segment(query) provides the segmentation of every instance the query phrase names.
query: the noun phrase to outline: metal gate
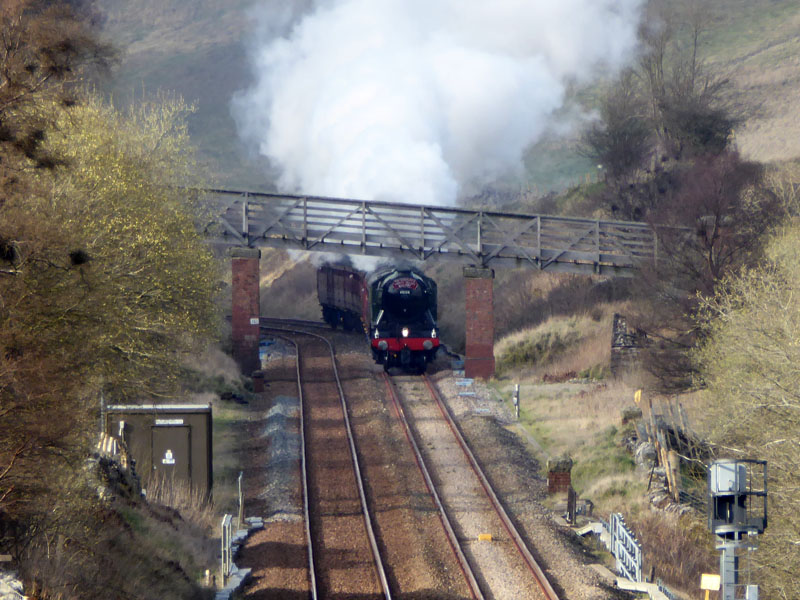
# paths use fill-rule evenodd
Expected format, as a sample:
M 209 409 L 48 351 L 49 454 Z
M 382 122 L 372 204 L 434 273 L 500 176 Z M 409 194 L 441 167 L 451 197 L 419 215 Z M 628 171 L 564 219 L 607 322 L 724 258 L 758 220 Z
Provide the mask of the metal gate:
M 611 540 L 611 552 L 616 558 L 616 571 L 628 579 L 637 582 L 642 582 L 642 549 L 632 532 L 626 526 L 623 516 L 619 513 L 612 513 L 610 526 Z

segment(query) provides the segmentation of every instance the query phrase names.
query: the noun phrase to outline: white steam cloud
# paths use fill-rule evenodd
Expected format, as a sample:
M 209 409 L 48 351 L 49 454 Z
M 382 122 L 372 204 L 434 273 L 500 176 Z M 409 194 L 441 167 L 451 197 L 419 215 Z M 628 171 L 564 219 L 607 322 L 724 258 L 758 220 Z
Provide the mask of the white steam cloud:
M 555 112 L 563 105 L 568 82 L 586 83 L 601 70 L 605 75 L 623 66 L 634 53 L 641 0 L 331 0 L 303 3 L 304 13 L 283 10 L 280 25 L 275 26 L 275 13 L 265 6 L 260 30 L 270 32 L 252 54 L 255 81 L 252 87 L 235 95 L 232 108 L 242 135 L 280 169 L 279 188 L 286 192 L 436 204 L 453 204 L 464 185 L 486 183 L 511 170 L 520 168 L 523 151 L 543 134 Z

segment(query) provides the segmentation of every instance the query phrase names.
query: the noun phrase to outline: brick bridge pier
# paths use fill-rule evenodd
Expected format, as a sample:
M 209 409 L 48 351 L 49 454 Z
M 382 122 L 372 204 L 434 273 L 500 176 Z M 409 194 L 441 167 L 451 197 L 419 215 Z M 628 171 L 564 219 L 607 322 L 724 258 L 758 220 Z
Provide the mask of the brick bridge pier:
M 259 270 L 260 250 L 238 247 L 231 250 L 232 286 L 232 344 L 234 358 L 244 374 L 248 376 L 260 368 L 258 352 L 260 307 Z M 488 378 L 494 375 L 495 363 L 493 351 L 494 337 L 493 292 L 494 270 L 485 268 L 465 267 L 463 273 L 465 280 L 465 323 L 466 343 L 465 376 L 472 378 Z
M 260 368 L 259 351 L 260 283 L 259 263 L 261 250 L 245 247 L 236 247 L 231 250 L 232 288 L 232 345 L 234 358 L 244 374 L 248 376 Z
M 462 270 L 465 281 L 465 335 L 466 339 L 465 376 L 471 378 L 488 378 L 494 375 L 495 367 L 495 362 L 493 350 L 494 342 L 493 289 L 494 270 L 485 268 L 466 267 Z

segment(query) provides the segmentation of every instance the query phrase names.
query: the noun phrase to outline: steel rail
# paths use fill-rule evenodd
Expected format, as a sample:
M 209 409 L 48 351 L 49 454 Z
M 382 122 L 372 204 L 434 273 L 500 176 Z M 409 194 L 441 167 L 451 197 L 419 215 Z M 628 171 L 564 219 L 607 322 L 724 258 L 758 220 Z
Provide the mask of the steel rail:
M 319 594 L 317 587 L 317 574 L 314 559 L 314 549 L 311 543 L 311 521 L 308 498 L 308 473 L 306 457 L 306 442 L 305 409 L 303 401 L 303 387 L 300 375 L 300 349 L 292 338 L 282 335 L 276 336 L 294 346 L 295 364 L 295 370 L 297 374 L 297 395 L 300 406 L 300 473 L 303 486 L 303 519 L 305 520 L 306 544 L 308 548 L 308 576 L 311 589 L 311 600 L 318 600 Z M 262 324 L 260 330 L 273 329 Z
M 322 321 L 309 320 L 289 318 L 269 317 L 262 317 L 259 318 L 263 327 L 266 322 L 274 323 L 282 327 L 302 327 L 325 328 L 330 328 L 330 325 Z
M 312 542 L 308 487 L 305 430 L 305 413 L 301 377 L 299 348 L 296 342 L 288 336 L 278 335 L 278 337 L 293 345 L 295 349 L 295 357 L 300 419 L 300 435 L 301 441 L 300 445 L 303 509 L 305 524 L 305 532 L 308 556 L 311 600 L 318 600 L 319 595 Z M 271 328 L 261 325 L 262 330 Z
M 349 417 L 349 413 L 344 392 L 341 383 L 336 362 L 334 349 L 332 343 L 323 336 L 305 331 L 266 326 L 261 326 L 261 329 L 267 329 L 273 331 L 280 331 L 297 335 L 304 335 L 322 340 L 327 345 L 330 353 L 332 367 L 343 411 L 343 417 L 347 434 L 354 472 L 359 494 L 365 526 L 377 574 L 380 581 L 384 596 L 388 600 L 392 599 L 391 593 L 386 572 L 377 542 L 371 515 L 367 501 L 354 437 Z
M 404 433 L 412 449 L 416 463 L 422 475 L 429 493 L 439 512 L 439 516 L 447 537 L 448 541 L 470 589 L 472 596 L 475 600 L 484 600 L 484 596 L 480 588 L 471 566 L 465 556 L 430 475 L 418 445 L 411 430 L 402 405 L 399 400 L 398 393 L 395 385 L 387 374 L 383 373 L 384 381 L 391 401 L 400 422 L 403 426 Z
M 534 576 L 547 600 L 559 600 L 558 596 L 552 587 L 543 571 L 534 558 L 518 531 L 509 517 L 462 435 L 454 419 L 445 405 L 438 390 L 426 375 L 421 375 L 437 405 L 443 417 L 448 424 L 474 471 L 507 532 Z

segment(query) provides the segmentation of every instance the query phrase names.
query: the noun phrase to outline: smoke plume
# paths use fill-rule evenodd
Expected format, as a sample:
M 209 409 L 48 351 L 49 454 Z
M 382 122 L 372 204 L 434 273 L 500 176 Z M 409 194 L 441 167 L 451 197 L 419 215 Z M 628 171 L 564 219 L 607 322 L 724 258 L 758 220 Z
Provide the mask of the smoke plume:
M 565 100 L 566 85 L 588 83 L 599 73 L 607 75 L 622 67 L 634 53 L 641 0 L 324 0 L 296 3 L 278 14 L 264 2 L 258 41 L 251 52 L 254 85 L 236 94 L 232 106 L 241 134 L 280 170 L 279 188 L 284 192 L 434 204 L 453 204 L 464 185 L 481 185 L 520 167 L 524 150 L 541 136 Z

